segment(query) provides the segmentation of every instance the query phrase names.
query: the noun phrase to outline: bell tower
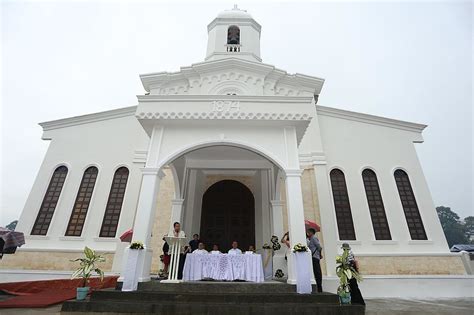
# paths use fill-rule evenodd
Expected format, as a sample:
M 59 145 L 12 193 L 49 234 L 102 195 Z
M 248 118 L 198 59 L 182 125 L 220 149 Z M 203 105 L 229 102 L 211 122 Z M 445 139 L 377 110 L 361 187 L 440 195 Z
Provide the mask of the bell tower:
M 206 61 L 222 59 L 232 57 L 261 62 L 260 51 L 260 40 L 261 26 L 255 21 L 251 15 L 244 10 L 239 9 L 236 4 L 233 9 L 221 12 L 208 26 L 208 44 L 207 48 Z

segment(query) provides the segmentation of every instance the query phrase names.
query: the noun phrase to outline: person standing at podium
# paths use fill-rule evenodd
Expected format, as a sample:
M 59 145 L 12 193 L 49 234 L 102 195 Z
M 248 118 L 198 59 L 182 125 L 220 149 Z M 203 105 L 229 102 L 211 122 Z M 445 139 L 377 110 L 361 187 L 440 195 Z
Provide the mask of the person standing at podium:
M 185 261 L 185 257 L 183 247 L 181 247 L 179 251 L 180 252 L 180 256 L 178 268 L 178 279 L 182 279 L 183 270 Z M 178 222 L 174 222 L 173 227 L 172 235 L 169 236 L 179 237 L 183 238 L 186 237 L 185 233 L 181 229 L 180 223 Z

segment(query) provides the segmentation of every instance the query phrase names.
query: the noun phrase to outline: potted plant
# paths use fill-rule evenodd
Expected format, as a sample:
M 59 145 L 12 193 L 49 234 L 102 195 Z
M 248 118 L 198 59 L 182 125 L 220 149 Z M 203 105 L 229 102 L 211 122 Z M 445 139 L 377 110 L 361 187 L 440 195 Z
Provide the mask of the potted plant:
M 101 269 L 96 266 L 96 263 L 105 262 L 105 258 L 97 254 L 91 249 L 86 246 L 84 249 L 84 253 L 85 257 L 72 260 L 73 262 L 80 261 L 80 267 L 72 274 L 72 279 L 78 278 L 82 278 L 82 287 L 77 287 L 77 300 L 84 300 L 89 292 L 89 287 L 88 287 L 90 276 L 91 278 L 93 271 L 99 276 L 101 281 L 103 281 L 104 273 Z
M 354 277 L 357 281 L 361 281 L 361 277 L 348 258 L 349 256 L 349 249 L 343 248 L 343 254 L 336 257 L 336 273 L 339 279 L 339 286 L 337 290 L 340 300 L 340 304 L 351 304 L 351 298 L 349 282 Z

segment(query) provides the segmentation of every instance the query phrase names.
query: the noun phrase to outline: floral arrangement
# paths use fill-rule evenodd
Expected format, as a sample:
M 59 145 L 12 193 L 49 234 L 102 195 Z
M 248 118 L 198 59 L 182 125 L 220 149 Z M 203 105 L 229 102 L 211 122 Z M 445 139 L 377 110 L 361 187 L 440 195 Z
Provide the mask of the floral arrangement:
M 278 241 L 278 237 L 274 235 L 271 237 L 272 249 L 275 251 L 279 250 L 281 247 L 281 246 Z
M 349 259 L 348 260 L 349 254 L 349 249 L 343 249 L 342 255 L 336 256 L 336 273 L 339 278 L 340 282 L 337 291 L 339 295 L 345 295 L 350 292 L 349 281 L 354 277 L 358 282 L 362 281 L 362 278 Z
M 96 254 L 94 250 L 91 249 L 86 246 L 84 249 L 84 257 L 75 259 L 70 261 L 74 262 L 79 261 L 80 265 L 76 271 L 72 274 L 72 279 L 78 278 L 82 278 L 82 286 L 86 287 L 93 272 L 99 276 L 101 281 L 103 281 L 104 273 L 101 269 L 96 266 L 96 263 L 105 262 L 105 258 L 103 256 Z
M 293 248 L 292 252 L 305 252 L 309 249 L 308 248 L 307 246 L 300 243 L 297 243 Z
M 272 249 L 272 247 L 266 243 L 261 247 L 264 249 Z
M 129 248 L 133 250 L 140 250 L 144 249 L 144 246 L 142 242 L 138 241 L 135 241 L 131 243 Z
M 275 277 L 278 278 L 283 278 L 284 276 L 284 274 L 282 270 L 281 269 L 277 269 L 275 273 Z

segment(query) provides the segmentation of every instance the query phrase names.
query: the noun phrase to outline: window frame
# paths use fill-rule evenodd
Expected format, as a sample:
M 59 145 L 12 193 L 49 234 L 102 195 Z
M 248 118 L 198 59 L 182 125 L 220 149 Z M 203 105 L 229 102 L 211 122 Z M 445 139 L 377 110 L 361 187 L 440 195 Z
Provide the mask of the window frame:
M 352 214 L 352 210 L 347 184 L 345 173 L 342 169 L 336 167 L 330 170 L 329 174 L 329 178 L 331 187 L 331 192 L 334 210 L 334 214 L 336 221 L 338 236 L 339 241 L 357 241 L 357 236 L 355 230 L 354 222 L 354 218 Z M 343 197 L 342 200 L 336 201 L 335 186 L 334 182 L 338 179 L 334 178 L 336 173 L 340 173 L 336 175 L 341 176 L 342 180 L 339 184 L 338 191 L 338 195 L 342 196 L 344 193 L 347 200 L 346 201 L 347 205 L 342 206 L 343 208 L 342 210 L 340 205 L 338 208 L 338 204 L 344 203 Z M 349 229 L 343 230 L 341 226 L 341 223 L 338 217 L 344 216 L 343 212 L 349 212 L 344 215 L 350 215 L 350 222 L 344 222 L 342 225 L 350 225 Z M 341 235 L 346 236 L 352 234 L 353 238 L 349 237 L 341 237 Z M 343 188 L 341 188 L 341 184 L 343 184 Z M 340 233 L 342 231 L 345 233 Z
M 99 238 L 116 238 L 120 220 L 121 213 L 123 208 L 123 205 L 128 184 L 130 175 L 130 171 L 128 167 L 124 166 L 120 166 L 115 170 L 110 187 L 110 189 L 101 225 L 99 231 Z M 112 213 L 112 215 L 118 215 L 117 222 L 114 227 L 115 231 L 113 236 L 109 235 L 102 235 L 104 231 L 105 223 L 108 213 L 107 213 L 111 200 L 117 174 L 121 169 L 127 170 L 125 184 L 121 193 L 123 195 L 121 198 L 120 206 L 119 210 L 117 214 Z M 112 224 L 108 224 L 109 228 Z M 119 190 L 120 188 L 114 188 Z M 114 204 L 118 204 L 115 201 Z M 122 180 L 123 178 L 119 179 Z M 119 193 L 121 192 L 116 192 Z
M 66 237 L 81 237 L 84 227 L 86 223 L 87 215 L 92 202 L 99 174 L 99 170 L 97 166 L 91 165 L 86 168 L 83 173 L 77 192 L 75 200 L 73 206 L 64 235 Z M 92 186 L 85 186 L 85 191 L 81 192 L 81 191 L 85 182 L 87 172 L 92 169 L 96 169 L 95 176 Z M 72 222 L 73 220 L 80 221 L 79 218 L 74 218 L 75 215 L 79 216 L 83 215 L 84 217 L 82 223 Z M 81 198 L 88 198 L 87 207 L 82 207 L 86 202 L 78 200 Z M 79 235 L 76 234 L 78 225 L 80 227 L 79 231 L 80 231 Z M 80 210 L 76 211 L 79 203 L 81 206 Z M 71 226 L 77 227 L 72 230 L 73 232 L 70 231 Z M 84 193 L 83 197 L 80 193 Z M 87 197 L 88 193 L 90 195 Z M 90 178 L 88 181 L 90 182 Z
M 396 168 L 393 173 L 393 177 L 403 212 L 411 240 L 416 241 L 424 241 L 428 240 L 428 238 L 421 214 L 412 184 L 411 183 L 410 177 L 406 171 L 400 168 Z M 415 215 L 414 219 L 418 219 L 420 226 L 416 227 L 410 227 L 409 216 L 407 216 L 407 211 L 402 195 L 409 196 L 405 194 L 408 192 L 411 194 L 413 204 L 410 210 Z M 400 174 L 401 172 L 406 179 L 405 185 L 404 194 L 401 193 L 399 185 L 399 181 L 397 179 L 397 173 Z M 413 223 L 416 225 L 416 221 Z M 416 233 L 415 238 L 413 237 Z
M 375 240 L 380 241 L 389 241 L 393 240 L 392 236 L 385 206 L 383 199 L 382 193 L 378 179 L 377 173 L 373 169 L 369 168 L 364 168 L 361 173 L 361 176 L 365 193 L 368 208 Z M 373 179 L 371 185 L 373 187 L 368 187 L 368 183 L 364 174 L 368 172 L 373 175 Z M 368 188 L 371 188 L 370 193 L 368 193 Z M 379 226 L 380 224 L 386 226 Z
M 59 203 L 60 203 L 61 198 L 69 173 L 69 167 L 64 164 L 60 164 L 55 167 L 50 176 L 48 184 L 43 194 L 42 202 L 41 203 L 35 219 L 30 230 L 30 235 L 39 236 L 46 236 L 48 233 Z M 57 199 L 55 201 L 55 205 L 52 212 L 44 234 L 41 232 L 45 229 L 42 227 L 46 224 L 41 222 L 41 228 L 39 228 L 39 233 L 35 233 L 36 228 L 37 230 L 37 225 L 44 206 L 47 202 L 46 201 L 47 195 L 52 191 L 50 191 L 57 171 L 62 168 L 65 169 L 64 177 L 61 184 L 61 188 L 59 191 L 55 191 L 55 193 L 58 193 Z

